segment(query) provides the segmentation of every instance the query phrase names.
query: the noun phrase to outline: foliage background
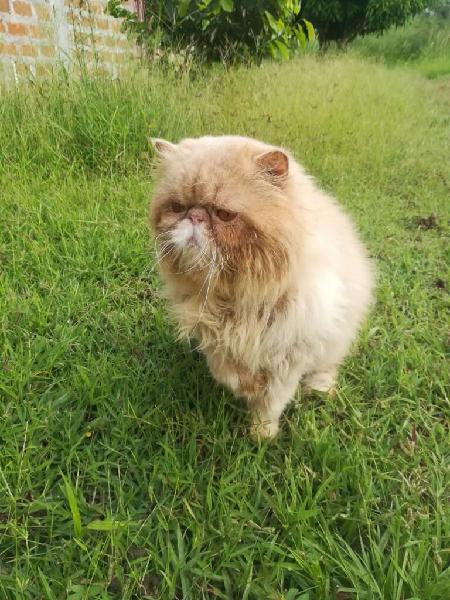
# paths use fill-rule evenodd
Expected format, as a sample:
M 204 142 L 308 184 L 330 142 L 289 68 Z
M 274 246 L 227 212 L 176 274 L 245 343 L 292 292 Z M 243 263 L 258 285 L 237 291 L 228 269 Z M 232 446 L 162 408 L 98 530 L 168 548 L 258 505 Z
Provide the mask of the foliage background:
M 207 60 L 221 60 L 227 62 L 239 60 L 246 62 L 254 60 L 259 61 L 266 55 L 287 60 L 295 51 L 305 48 L 307 42 L 314 40 L 314 30 L 310 22 L 300 16 L 301 1 L 297 0 L 255 0 L 251 2 L 244 0 L 145 0 L 145 20 L 141 23 L 135 15 L 122 8 L 119 0 L 109 0 L 108 9 L 111 14 L 125 18 L 125 27 L 136 34 L 139 42 L 152 49 L 156 43 L 166 47 L 182 49 L 188 47 Z

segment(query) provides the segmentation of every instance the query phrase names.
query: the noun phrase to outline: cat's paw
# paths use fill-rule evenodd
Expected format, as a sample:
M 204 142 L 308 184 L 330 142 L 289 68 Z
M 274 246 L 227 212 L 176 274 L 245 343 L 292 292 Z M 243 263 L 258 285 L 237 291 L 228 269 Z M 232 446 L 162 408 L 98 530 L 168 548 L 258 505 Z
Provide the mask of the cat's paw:
M 308 394 L 314 391 L 325 393 L 329 395 L 335 395 L 336 391 L 336 370 L 324 371 L 312 373 L 304 379 L 302 386 L 304 393 Z
M 263 440 L 267 440 L 272 439 L 276 436 L 279 430 L 278 422 L 272 421 L 267 421 L 265 422 L 254 422 L 250 429 L 250 436 L 254 441 L 259 442 Z

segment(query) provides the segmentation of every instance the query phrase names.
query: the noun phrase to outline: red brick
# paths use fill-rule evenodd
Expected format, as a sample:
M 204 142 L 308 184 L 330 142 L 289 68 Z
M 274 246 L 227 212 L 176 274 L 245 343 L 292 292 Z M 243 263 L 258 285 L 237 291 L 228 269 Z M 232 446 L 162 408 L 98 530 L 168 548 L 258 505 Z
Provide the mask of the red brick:
M 90 36 L 90 43 L 92 44 L 97 48 L 99 48 L 105 45 L 105 39 L 107 39 L 103 37 L 98 35 L 92 35 L 94 36 Z
M 0 33 L 6 32 L 6 24 L 2 21 L 0 21 Z
M 115 53 L 102 51 L 100 54 L 100 59 L 105 62 L 114 62 L 115 57 Z
M 96 55 L 95 54 L 91 49 L 86 50 L 78 48 L 76 51 L 76 53 L 79 59 L 86 62 L 90 60 L 94 60 Z
M 80 12 L 76 11 L 75 11 L 71 13 L 70 18 L 70 22 L 74 24 L 74 26 L 79 27 L 85 27 L 89 28 L 92 23 L 92 18 L 91 20 L 89 16 L 83 16 Z
M 22 0 L 15 0 L 13 3 L 13 9 L 16 14 L 27 17 L 31 17 L 32 15 L 32 9 L 30 4 L 29 3 Z
M 109 76 L 110 75 L 110 71 L 105 65 L 101 65 L 101 64 L 96 67 L 96 72 L 101 75 L 105 76 Z
M 8 43 L 0 43 L 0 55 L 8 54 L 9 55 L 15 55 L 17 54 L 16 45 Z
M 95 24 L 98 29 L 104 30 L 108 30 L 109 28 L 109 21 L 106 19 L 97 19 Z
M 119 39 L 117 42 L 117 47 L 122 49 L 126 51 L 129 51 L 135 48 L 134 46 L 130 44 L 130 42 L 126 39 Z
M 116 19 L 108 21 L 110 22 L 110 27 L 112 30 L 113 31 L 117 33 L 121 33 L 122 22 Z
M 30 44 L 23 44 L 25 45 L 21 45 L 17 46 L 18 53 L 23 56 L 33 56 L 33 57 L 37 55 L 37 48 L 34 46 Z
M 94 32 L 96 28 L 96 24 L 94 16 L 82 16 L 80 20 L 80 22 L 81 26 L 89 30 L 94 30 Z
M 88 45 L 90 42 L 90 35 L 79 31 L 74 31 L 73 33 L 75 46 L 76 45 Z
M 42 5 L 36 4 L 34 8 L 38 18 L 41 21 L 46 21 L 51 19 L 52 17 L 52 12 L 50 8 Z
M 29 67 L 29 66 L 24 63 L 18 62 L 16 64 L 16 71 L 18 75 L 27 77 L 32 76 L 32 72 Z
M 52 69 L 51 65 L 41 64 L 37 63 L 35 69 L 36 67 L 36 75 L 39 76 L 46 76 L 50 74 L 52 70 Z
M 99 3 L 95 2 L 90 2 L 89 5 L 89 11 L 95 14 L 99 15 L 103 15 L 105 14 L 103 5 Z
M 29 34 L 29 30 L 28 26 L 25 25 L 20 23 L 8 23 L 8 32 L 12 35 L 21 36 L 25 36 Z
M 29 28 L 29 34 L 30 38 L 35 39 L 43 39 L 47 37 L 45 33 L 42 29 L 41 27 L 34 25 L 30 25 Z
M 39 50 L 40 55 L 47 57 L 54 57 L 55 55 L 55 47 L 53 46 L 41 46 L 40 45 Z
M 116 38 L 112 36 L 107 36 L 109 37 L 104 38 L 104 44 L 109 47 L 113 47 L 117 46 L 117 40 Z
M 68 20 L 72 27 L 79 27 L 81 22 L 81 15 L 78 13 L 73 12 L 69 12 L 68 15 Z
M 5 13 L 9 12 L 9 0 L 0 0 L 0 12 L 5 12 Z

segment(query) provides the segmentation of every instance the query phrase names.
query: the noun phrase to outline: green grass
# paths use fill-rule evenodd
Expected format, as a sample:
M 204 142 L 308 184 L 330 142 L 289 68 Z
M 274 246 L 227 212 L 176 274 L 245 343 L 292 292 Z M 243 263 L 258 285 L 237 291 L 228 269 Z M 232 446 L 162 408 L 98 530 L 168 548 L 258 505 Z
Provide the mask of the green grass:
M 391 68 L 348 57 L 322 59 L 310 57 L 287 64 L 265 64 L 262 68 L 195 72 L 190 79 L 177 79 L 169 73 L 136 74 L 114 84 L 100 79 L 58 81 L 2 93 L 0 101 L 0 400 L 0 597 L 27 599 L 182 599 L 313 600 L 317 599 L 444 600 L 450 597 L 449 433 L 448 308 L 449 169 L 450 86 L 401 68 Z M 337 398 L 301 397 L 283 418 L 282 433 L 274 443 L 255 446 L 246 435 L 248 420 L 245 408 L 212 382 L 201 356 L 177 343 L 162 299 L 146 222 L 153 181 L 146 139 L 149 134 L 172 138 L 205 133 L 243 133 L 290 147 L 321 184 L 337 196 L 353 216 L 379 267 L 378 302 L 341 374 Z
M 352 46 L 353 50 L 363 56 L 372 58 L 390 65 L 404 64 L 417 70 L 429 79 L 433 79 L 450 75 L 450 19 L 427 16 L 422 16 L 415 19 L 403 28 L 392 28 L 386 32 L 382 36 L 372 35 L 356 40 Z

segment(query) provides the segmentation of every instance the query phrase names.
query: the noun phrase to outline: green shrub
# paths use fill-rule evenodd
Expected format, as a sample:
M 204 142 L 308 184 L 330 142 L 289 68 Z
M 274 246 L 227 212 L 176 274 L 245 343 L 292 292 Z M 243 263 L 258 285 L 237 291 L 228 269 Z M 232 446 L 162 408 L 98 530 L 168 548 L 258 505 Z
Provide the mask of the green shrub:
M 268 55 L 274 58 L 288 59 L 294 52 L 305 48 L 307 42 L 314 38 L 314 29 L 310 22 L 300 17 L 301 1 L 295 0 L 145 0 L 145 13 L 144 20 L 140 21 L 137 15 L 123 8 L 120 0 L 108 0 L 108 12 L 114 16 L 125 18 L 124 27 L 136 35 L 139 43 L 148 48 L 156 46 L 175 48 L 189 48 L 198 53 L 207 60 L 238 61 L 250 62 Z
M 426 7 L 432 4 L 434 0 L 397 0 L 393 1 L 377 0 L 303 0 L 302 13 L 306 18 L 311 19 L 317 29 L 321 45 L 336 42 L 342 47 L 360 35 L 366 35 L 372 33 L 382 33 L 393 25 L 398 26 L 404 25 L 410 18 L 424 11 Z

